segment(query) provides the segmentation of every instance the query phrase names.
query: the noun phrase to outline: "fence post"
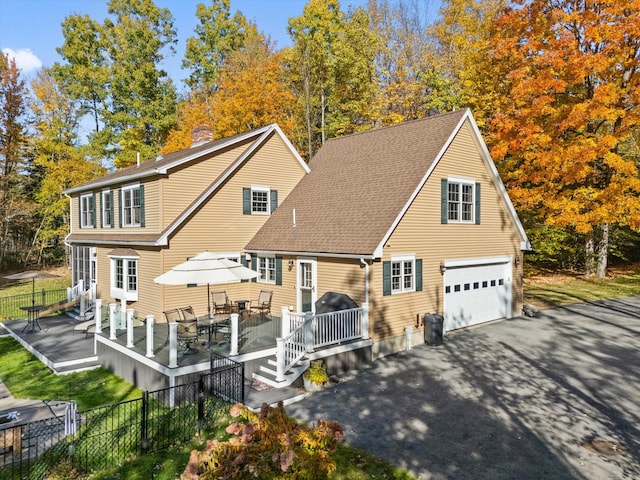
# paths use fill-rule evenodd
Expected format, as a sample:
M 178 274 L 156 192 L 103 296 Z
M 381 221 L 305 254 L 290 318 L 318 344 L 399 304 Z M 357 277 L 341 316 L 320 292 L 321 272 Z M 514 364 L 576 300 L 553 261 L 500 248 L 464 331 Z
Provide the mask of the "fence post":
M 109 338 L 112 340 L 116 340 L 116 305 L 115 303 L 111 303 L 110 305 L 109 303 L 109 322 L 110 334 Z
M 238 332 L 239 314 L 235 313 L 231 313 L 231 327 L 230 350 L 230 355 L 234 356 L 238 354 Z
M 95 332 L 98 334 L 102 333 L 102 299 L 96 299 L 95 302 L 95 315 L 96 327 Z
M 204 427 L 205 414 L 204 409 L 205 386 L 203 377 L 201 374 L 198 381 L 197 407 L 198 423 L 198 434 L 201 435 Z
M 177 322 L 170 322 L 169 325 L 169 368 L 174 368 L 178 366 L 177 361 Z
M 126 343 L 127 348 L 134 348 L 133 335 L 133 319 L 135 311 L 133 309 L 129 309 L 126 311 L 127 341 L 127 345 Z
M 154 315 L 147 315 L 146 318 L 146 357 L 154 357 Z
M 314 349 L 315 338 L 313 326 L 314 326 L 313 318 L 313 314 L 310 312 L 306 312 L 305 315 L 303 331 L 305 347 L 307 353 L 313 353 Z
M 141 453 L 145 454 L 148 450 L 148 419 L 149 413 L 148 406 L 149 408 L 148 399 L 149 391 L 143 391 L 141 399 L 141 439 L 140 441 Z
M 370 303 L 366 302 L 362 304 L 362 322 L 361 326 L 362 330 L 361 334 L 363 339 L 369 339 L 369 304 Z

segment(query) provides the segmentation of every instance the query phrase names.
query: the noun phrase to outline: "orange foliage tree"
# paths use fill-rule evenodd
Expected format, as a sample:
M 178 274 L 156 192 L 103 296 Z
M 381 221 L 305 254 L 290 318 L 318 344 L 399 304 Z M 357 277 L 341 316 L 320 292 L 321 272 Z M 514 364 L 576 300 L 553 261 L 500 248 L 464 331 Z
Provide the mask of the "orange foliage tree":
M 596 273 L 600 278 L 606 275 L 610 226 L 625 226 L 640 230 L 640 180 L 638 176 L 638 157 L 633 155 L 631 142 L 640 125 L 640 0 L 553 0 L 517 0 L 516 5 L 498 18 L 493 39 L 491 77 L 498 95 L 496 112 L 492 119 L 492 152 L 517 207 L 541 216 L 547 225 L 574 229 L 586 239 L 586 273 Z

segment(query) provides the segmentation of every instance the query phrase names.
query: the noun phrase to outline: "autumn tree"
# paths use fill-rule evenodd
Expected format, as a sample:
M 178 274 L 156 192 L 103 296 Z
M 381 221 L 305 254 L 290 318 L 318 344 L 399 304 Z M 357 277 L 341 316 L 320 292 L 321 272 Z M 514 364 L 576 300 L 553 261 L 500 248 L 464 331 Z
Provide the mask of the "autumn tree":
M 153 157 L 164 142 L 169 131 L 175 123 L 176 88 L 160 66 L 167 49 L 171 54 L 177 41 L 170 10 L 156 7 L 152 0 L 110 0 L 108 7 L 109 17 L 101 24 L 86 16 L 72 15 L 63 22 L 64 45 L 57 50 L 66 63 L 54 65 L 53 74 L 72 99 L 79 101 L 94 116 L 95 129 L 90 135 L 90 153 L 95 156 L 112 160 L 117 168 L 134 164 L 139 153 L 142 159 Z
M 27 142 L 27 107 L 26 102 L 27 92 L 19 70 L 14 59 L 9 59 L 8 55 L 0 54 L 0 267 L 6 267 L 8 263 L 22 261 L 19 257 L 29 239 L 29 220 L 33 207 L 28 198 L 28 186 L 26 146 Z M 10 254 L 13 258 L 9 259 Z
M 47 70 L 42 69 L 30 85 L 33 95 L 30 107 L 34 117 L 34 134 L 31 139 L 30 146 L 31 170 L 37 173 L 38 180 L 35 184 L 35 200 L 37 204 L 36 216 L 39 221 L 33 236 L 32 249 L 40 264 L 47 260 L 54 263 L 65 257 L 64 238 L 68 232 L 70 222 L 69 213 L 69 202 L 62 192 L 67 189 L 95 178 L 105 173 L 104 168 L 84 155 L 83 149 L 79 144 L 78 132 L 82 110 L 81 105 L 68 97 Z
M 640 229 L 640 180 L 638 176 L 638 157 L 632 155 L 631 139 L 640 126 L 640 0 L 595 1 L 543 0 L 520 1 L 498 18 L 491 55 L 493 72 L 486 72 L 494 79 L 497 97 L 502 99 L 492 120 L 492 152 L 517 208 L 538 213 L 547 225 L 573 229 L 585 238 L 586 274 L 594 271 L 600 277 L 605 277 L 610 246 L 610 233 L 613 226 Z

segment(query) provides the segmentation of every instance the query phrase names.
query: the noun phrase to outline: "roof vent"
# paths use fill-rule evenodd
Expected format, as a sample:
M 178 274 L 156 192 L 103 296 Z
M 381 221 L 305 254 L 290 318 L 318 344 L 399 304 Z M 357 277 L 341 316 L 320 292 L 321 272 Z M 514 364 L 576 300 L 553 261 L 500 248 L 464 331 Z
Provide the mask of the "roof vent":
M 213 139 L 213 131 L 211 126 L 207 125 L 202 125 L 193 129 L 192 134 L 192 139 L 191 148 L 200 145 Z

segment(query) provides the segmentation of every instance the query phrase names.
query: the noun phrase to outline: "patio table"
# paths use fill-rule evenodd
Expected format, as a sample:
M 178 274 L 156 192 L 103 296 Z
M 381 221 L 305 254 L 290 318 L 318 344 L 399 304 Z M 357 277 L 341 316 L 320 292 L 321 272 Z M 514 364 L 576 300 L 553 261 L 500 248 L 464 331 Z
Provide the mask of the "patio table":
M 236 311 L 242 316 L 246 316 L 249 312 L 248 305 L 250 304 L 250 300 L 242 299 L 237 300 L 233 301 L 233 303 L 236 307 Z
M 197 320 L 197 327 L 198 331 L 202 330 L 206 328 L 208 332 L 208 345 L 210 345 L 212 336 L 215 338 L 220 330 L 224 327 L 230 327 L 230 318 L 226 315 L 206 315 L 208 316 L 199 317 Z
M 21 306 L 20 309 L 27 312 L 27 323 L 21 332 L 25 332 L 29 333 L 35 331 L 36 327 L 41 331 L 41 327 L 39 323 L 39 317 L 40 311 L 44 310 L 47 307 L 44 305 L 31 305 L 27 306 Z

